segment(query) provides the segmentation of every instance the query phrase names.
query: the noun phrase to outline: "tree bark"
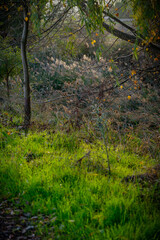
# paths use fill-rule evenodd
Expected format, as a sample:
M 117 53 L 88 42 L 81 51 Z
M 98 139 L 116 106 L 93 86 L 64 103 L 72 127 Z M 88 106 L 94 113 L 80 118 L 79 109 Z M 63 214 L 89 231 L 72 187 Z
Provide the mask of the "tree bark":
M 103 21 L 103 26 L 106 30 L 107 31 L 117 37 L 123 40 L 128 41 L 131 43 L 135 43 L 139 46 L 142 47 L 143 45 L 143 39 L 138 37 L 137 35 L 132 35 L 127 33 L 125 33 L 113 27 L 112 27 L 104 22 Z M 152 43 L 149 43 L 147 47 L 151 49 L 151 50 L 155 52 L 160 51 L 160 46 Z M 136 34 L 136 30 L 135 33 Z
M 30 86 L 29 75 L 27 59 L 26 51 L 27 37 L 28 37 L 29 17 L 27 16 L 28 8 L 26 4 L 24 7 L 23 13 L 24 19 L 23 31 L 21 41 L 21 53 L 23 69 L 24 79 L 24 123 L 25 133 L 27 134 L 30 123 L 31 115 L 31 110 L 30 93 Z

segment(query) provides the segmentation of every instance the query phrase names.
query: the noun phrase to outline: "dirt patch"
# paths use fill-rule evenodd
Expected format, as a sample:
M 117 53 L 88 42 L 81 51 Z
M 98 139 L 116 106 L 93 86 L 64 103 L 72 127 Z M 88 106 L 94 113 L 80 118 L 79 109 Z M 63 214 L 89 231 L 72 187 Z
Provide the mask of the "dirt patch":
M 13 205 L 14 204 L 10 203 L 6 200 L 0 204 L 0 239 L 3 240 L 7 240 L 11 239 L 12 240 L 26 240 L 24 239 L 31 240 L 39 240 L 40 238 L 36 236 L 35 231 L 36 231 L 35 227 L 32 223 L 30 218 L 31 218 L 29 213 L 22 213 L 24 212 L 20 209 L 16 209 Z

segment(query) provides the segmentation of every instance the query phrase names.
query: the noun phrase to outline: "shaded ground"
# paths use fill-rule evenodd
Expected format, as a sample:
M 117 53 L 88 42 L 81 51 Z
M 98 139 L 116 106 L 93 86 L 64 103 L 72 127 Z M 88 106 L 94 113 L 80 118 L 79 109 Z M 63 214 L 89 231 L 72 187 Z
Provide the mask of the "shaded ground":
M 157 165 L 152 168 L 149 168 L 146 173 L 137 175 L 133 175 L 125 177 L 123 180 L 127 182 L 131 181 L 132 182 L 136 182 L 136 181 L 143 184 L 146 183 L 153 185 L 153 184 L 160 185 L 160 164 Z
M 22 213 L 24 212 L 20 209 L 16 209 L 13 205 L 14 204 L 10 203 L 6 200 L 0 204 L 0 239 L 5 240 L 11 239 L 18 240 L 26 239 L 30 240 L 32 239 L 37 240 L 41 238 L 35 236 L 35 230 L 36 230 L 34 225 L 32 225 L 34 219 L 33 217 L 31 218 L 29 213 Z
M 150 197 L 150 192 L 152 192 L 151 197 L 153 199 L 150 199 L 153 203 L 157 205 L 158 209 L 160 209 L 160 164 L 158 164 L 152 168 L 147 169 L 147 170 L 145 173 L 141 174 L 128 176 L 123 179 L 124 182 L 128 182 L 139 183 L 141 186 L 141 195 L 142 199 L 144 197 L 143 190 L 145 187 L 148 188 L 149 191 L 148 192 L 149 195 L 147 197 L 151 198 Z

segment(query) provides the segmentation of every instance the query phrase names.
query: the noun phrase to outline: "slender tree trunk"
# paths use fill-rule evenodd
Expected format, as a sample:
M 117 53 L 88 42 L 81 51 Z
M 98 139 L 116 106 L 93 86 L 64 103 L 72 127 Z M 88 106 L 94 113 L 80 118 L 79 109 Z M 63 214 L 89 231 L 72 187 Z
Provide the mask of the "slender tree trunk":
M 27 59 L 26 52 L 27 37 L 28 35 L 29 17 L 27 16 L 28 8 L 25 4 L 23 12 L 24 19 L 24 23 L 22 36 L 21 41 L 21 53 L 23 69 L 24 77 L 24 115 L 24 121 L 25 133 L 27 134 L 30 123 L 31 115 L 31 110 L 30 93 L 30 86 L 29 75 Z

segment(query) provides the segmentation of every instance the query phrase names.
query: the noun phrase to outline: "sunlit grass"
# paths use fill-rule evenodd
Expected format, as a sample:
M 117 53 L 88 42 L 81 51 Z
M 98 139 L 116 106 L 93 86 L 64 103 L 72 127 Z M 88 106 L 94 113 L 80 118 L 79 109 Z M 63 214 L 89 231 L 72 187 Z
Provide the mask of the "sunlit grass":
M 15 199 L 19 199 L 19 205 L 23 207 L 24 211 L 35 215 L 39 213 L 52 216 L 48 226 L 43 220 L 38 226 L 38 233 L 44 239 L 49 239 L 50 232 L 54 232 L 55 239 L 154 239 L 158 239 L 158 235 L 160 227 L 159 212 L 149 198 L 148 189 L 143 189 L 139 184 L 127 183 L 121 181 L 125 176 L 145 172 L 147 167 L 154 165 L 154 160 L 147 157 L 141 157 L 136 154 L 127 152 L 118 145 L 116 149 L 110 146 L 109 150 L 109 154 L 111 166 L 111 176 L 108 175 L 105 149 L 101 140 L 96 140 L 91 143 L 87 143 L 79 137 L 77 132 L 68 134 L 60 132 L 54 134 L 45 132 L 37 133 L 31 133 L 26 137 L 22 134 L 13 130 L 3 129 L 1 134 L 3 142 L 1 145 L 1 151 L 0 155 L 1 161 L 0 175 L 1 187 L 1 199 L 7 198 L 16 203 Z M 90 151 L 90 155 L 84 158 L 79 165 L 77 161 Z M 142 198 L 142 190 L 145 197 Z

